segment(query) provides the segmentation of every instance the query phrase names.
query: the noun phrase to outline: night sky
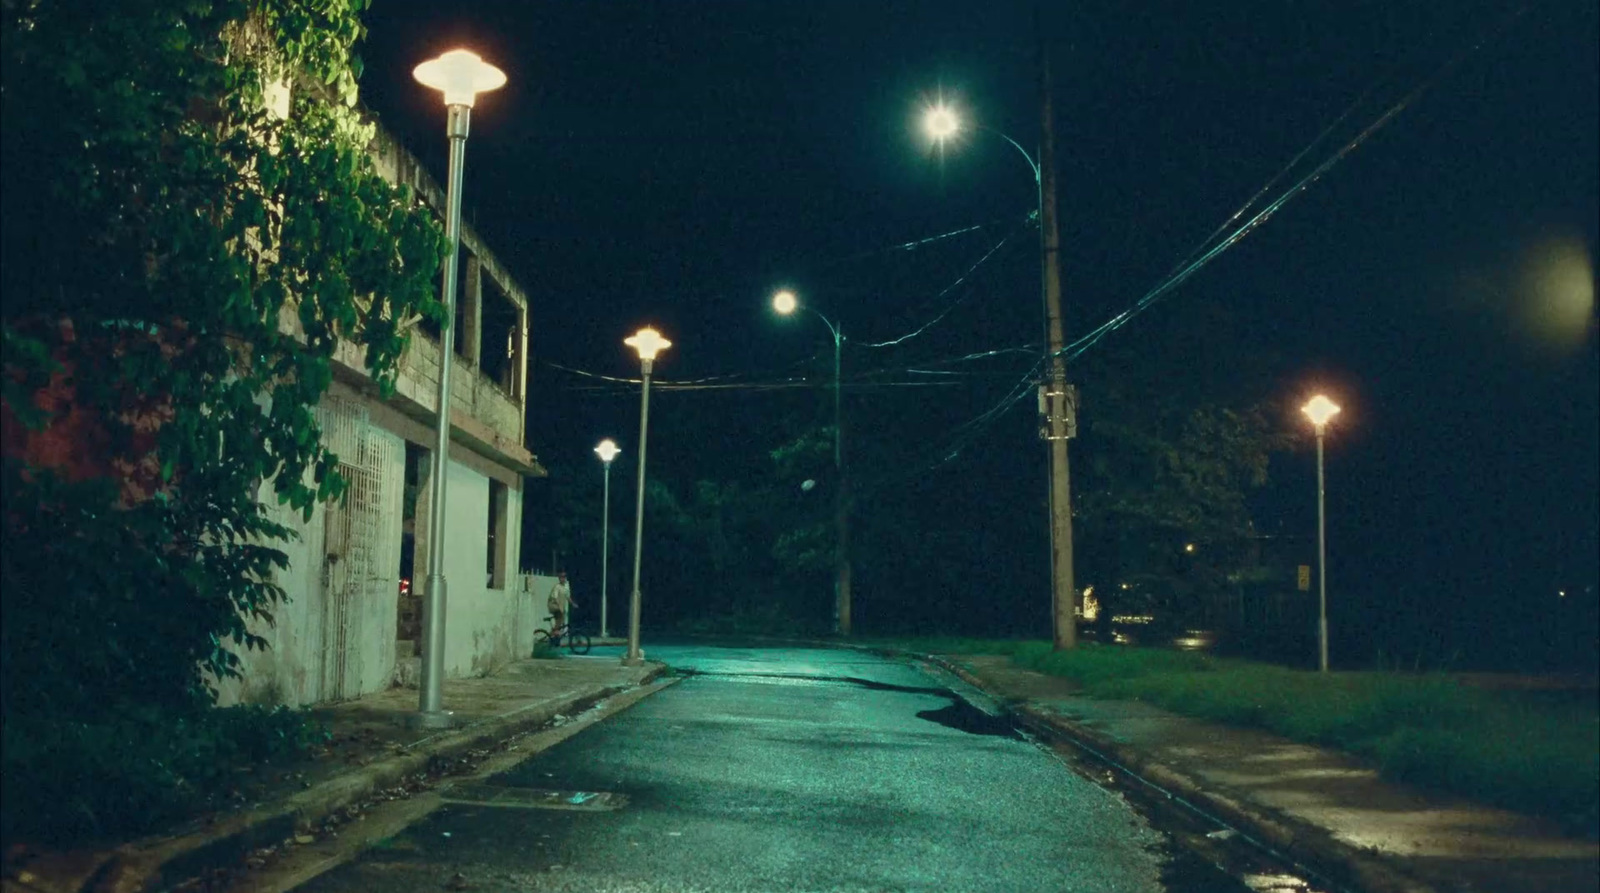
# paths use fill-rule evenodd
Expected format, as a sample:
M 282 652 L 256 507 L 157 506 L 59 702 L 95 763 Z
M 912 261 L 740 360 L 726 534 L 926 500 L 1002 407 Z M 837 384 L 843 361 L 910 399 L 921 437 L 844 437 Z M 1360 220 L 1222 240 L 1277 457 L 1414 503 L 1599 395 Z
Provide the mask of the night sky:
M 826 376 L 812 355 L 832 350 L 827 330 L 812 318 L 777 319 L 767 307 L 772 289 L 787 285 L 845 328 L 848 426 L 872 500 L 913 506 L 930 531 L 972 552 L 973 590 L 1032 586 L 1047 601 L 1043 459 L 1031 399 L 957 441 L 950 432 L 1001 400 L 1035 358 L 1021 351 L 952 366 L 962 377 L 903 372 L 975 352 L 1039 346 L 1041 331 L 1033 177 L 1016 150 L 990 133 L 971 133 L 939 153 L 918 132 L 920 111 L 938 95 L 1032 151 L 1039 136 L 1034 48 L 1041 39 L 1054 59 L 1064 281 L 1069 341 L 1132 304 L 1331 124 L 1331 134 L 1294 170 L 1303 175 L 1423 85 L 1428 88 L 1251 234 L 1095 347 L 1186 377 L 1196 359 L 1140 349 L 1159 333 L 1200 323 L 1199 308 L 1221 309 L 1233 322 L 1229 337 L 1290 430 L 1307 432 L 1296 408 L 1319 387 L 1344 406 L 1328 437 L 1330 599 L 1336 628 L 1459 614 L 1480 631 L 1515 615 L 1553 610 L 1558 589 L 1594 601 L 1600 521 L 1600 379 L 1593 300 L 1597 207 L 1597 14 L 1594 2 L 1048 4 L 1037 30 L 1033 3 L 882 2 L 374 2 L 361 98 L 443 180 L 443 107 L 409 75 L 416 62 L 464 44 L 508 71 L 509 86 L 479 99 L 467 152 L 464 212 L 527 289 L 534 308 L 529 446 L 555 474 L 599 474 L 591 447 L 607 435 L 625 448 L 615 483 L 630 482 L 638 396 L 547 365 L 636 377 L 637 364 L 620 339 L 648 322 L 675 342 L 656 369 L 664 382 L 736 374 L 735 384 Z M 674 482 L 759 469 L 791 417 L 815 411 L 816 391 L 738 388 L 657 392 L 652 401 L 650 473 Z M 1264 533 L 1315 534 L 1314 453 L 1308 436 L 1275 462 L 1255 514 Z M 914 330 L 958 302 L 928 331 L 893 348 L 864 347 Z M 907 251 L 894 245 L 978 227 Z

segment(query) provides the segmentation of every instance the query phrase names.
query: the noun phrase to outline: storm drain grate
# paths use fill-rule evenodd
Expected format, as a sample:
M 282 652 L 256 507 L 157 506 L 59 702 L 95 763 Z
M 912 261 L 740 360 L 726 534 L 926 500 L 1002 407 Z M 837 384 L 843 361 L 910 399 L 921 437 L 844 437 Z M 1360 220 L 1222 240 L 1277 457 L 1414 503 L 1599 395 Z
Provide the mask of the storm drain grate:
M 626 795 L 611 792 L 567 791 L 483 784 L 464 784 L 452 786 L 441 792 L 443 801 L 448 803 L 511 808 L 572 810 L 577 811 L 608 811 L 620 809 L 628 803 Z

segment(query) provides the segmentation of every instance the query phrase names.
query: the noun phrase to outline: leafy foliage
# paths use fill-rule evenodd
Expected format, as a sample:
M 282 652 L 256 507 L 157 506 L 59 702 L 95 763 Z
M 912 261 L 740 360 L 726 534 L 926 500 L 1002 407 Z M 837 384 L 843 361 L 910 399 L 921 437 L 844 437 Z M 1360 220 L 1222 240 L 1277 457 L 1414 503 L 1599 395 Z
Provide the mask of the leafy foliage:
M 830 592 L 833 535 L 831 431 L 795 423 L 798 432 L 751 468 L 722 480 L 673 478 L 671 468 L 652 469 L 646 485 L 646 550 L 643 585 L 651 624 L 669 624 L 700 631 L 785 632 L 822 627 L 823 615 L 831 610 L 831 601 L 818 594 Z M 544 483 L 543 506 L 530 514 L 530 534 L 559 551 L 564 568 L 599 570 L 603 475 L 590 465 L 573 474 L 570 464 L 555 463 Z M 618 622 L 630 587 L 634 488 L 630 464 L 618 462 L 612 470 L 609 567 L 612 622 Z M 597 620 L 600 581 L 581 571 L 575 580 L 581 612 Z M 806 479 L 821 484 L 803 490 Z
M 230 707 L 177 716 L 162 709 L 129 707 L 91 718 L 66 720 L 28 715 L 8 715 L 3 731 L 3 770 L 0 774 L 1 796 L 10 805 L 0 819 L 0 840 L 26 839 L 74 845 L 158 830 L 203 811 L 239 805 L 234 793 L 241 781 L 236 766 L 284 765 L 328 741 L 327 729 L 286 708 Z
M 444 245 L 438 227 L 410 196 L 380 179 L 366 150 L 372 134 L 353 109 L 362 0 L 143 0 L 137 3 L 4 1 L 0 22 L 4 43 L 2 200 L 8 225 L 0 242 L 5 332 L 6 708 L 91 716 L 110 700 L 158 700 L 178 710 L 205 703 L 209 678 L 237 672 L 228 641 L 259 647 L 246 618 L 268 619 L 284 592 L 271 581 L 286 556 L 270 545 L 291 535 L 258 500 L 269 480 L 279 501 L 309 516 L 315 502 L 342 496 L 337 457 L 322 446 L 312 410 L 332 380 L 332 356 L 341 343 L 357 346 L 381 392 L 391 391 L 409 327 L 420 315 L 443 321 L 431 290 Z
M 1094 585 L 1106 611 L 1181 614 L 1206 592 L 1218 590 L 1246 569 L 1249 541 L 1255 532 L 1248 497 L 1266 483 L 1270 455 L 1288 446 L 1289 438 L 1276 421 L 1262 383 L 1275 380 L 1265 357 L 1242 350 L 1231 337 L 1239 330 L 1217 307 L 1202 305 L 1196 311 L 1203 319 L 1174 321 L 1138 342 L 1100 353 L 1079 372 L 1092 399 L 1083 436 L 1075 448 L 1075 518 L 1080 585 Z M 1156 372 L 1172 366 L 1152 362 L 1153 356 L 1183 356 L 1193 371 L 1180 378 Z
M 806 481 L 825 482 L 829 492 L 839 484 L 832 460 L 834 429 L 830 426 L 806 430 L 770 452 L 778 485 L 786 495 L 802 494 L 802 501 L 793 504 L 799 511 L 788 518 L 771 546 L 772 556 L 790 574 L 813 579 L 832 572 L 836 531 L 830 511 L 831 494 L 814 485 L 810 490 L 804 489 Z
M 662 559 L 650 562 L 666 575 L 659 585 L 681 591 L 682 616 L 676 618 L 680 624 L 699 631 L 778 632 L 806 625 L 823 607 L 814 596 L 826 587 L 796 585 L 808 572 L 785 551 L 790 535 L 805 519 L 804 495 L 795 487 L 792 494 L 781 481 L 757 484 L 700 480 L 679 489 L 663 480 L 650 480 L 646 488 L 647 522 L 653 529 L 651 549 L 661 549 Z

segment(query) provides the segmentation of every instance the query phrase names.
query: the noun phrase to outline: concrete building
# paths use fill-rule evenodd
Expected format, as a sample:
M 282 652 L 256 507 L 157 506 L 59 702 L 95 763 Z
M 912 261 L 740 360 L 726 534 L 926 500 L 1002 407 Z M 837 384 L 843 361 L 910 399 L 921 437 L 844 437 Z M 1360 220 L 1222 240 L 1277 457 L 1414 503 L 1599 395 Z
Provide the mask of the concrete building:
M 342 345 L 335 355 L 334 382 L 316 411 L 325 442 L 336 455 L 350 490 L 341 505 L 317 505 L 309 520 L 276 504 L 268 484 L 261 497 L 300 537 L 285 547 L 291 566 L 277 578 L 290 600 L 276 609 L 274 625 L 254 624 L 271 648 L 240 653 L 244 678 L 222 683 L 220 703 L 309 704 L 347 699 L 399 684 L 416 685 L 420 628 L 420 586 L 426 578 L 430 457 L 436 427 L 440 342 L 424 325 L 411 333 L 392 399 L 381 400 L 355 345 Z M 483 674 L 532 650 L 533 632 L 548 621 L 544 598 L 554 580 L 521 575 L 519 551 L 524 479 L 546 475 L 525 444 L 529 309 L 526 295 L 472 228 L 463 224 L 457 310 L 445 551 L 448 594 L 444 664 L 447 677 Z M 392 183 L 408 185 L 442 219 L 446 195 L 409 152 L 381 129 L 371 151 L 381 174 Z M 285 327 L 297 326 L 296 314 L 285 313 Z

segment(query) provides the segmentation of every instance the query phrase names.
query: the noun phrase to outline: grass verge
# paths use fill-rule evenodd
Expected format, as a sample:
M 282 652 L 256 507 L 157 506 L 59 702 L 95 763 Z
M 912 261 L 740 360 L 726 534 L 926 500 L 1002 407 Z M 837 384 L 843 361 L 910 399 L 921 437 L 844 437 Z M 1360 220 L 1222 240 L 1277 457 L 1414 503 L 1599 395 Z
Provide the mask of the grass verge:
M 921 636 L 917 637 L 862 637 L 851 640 L 859 644 L 930 654 L 958 655 L 968 654 L 1012 655 L 1019 649 L 1036 643 L 1017 640 L 938 636 Z
M 940 640 L 917 640 L 915 649 L 949 654 L 972 653 L 1008 654 L 1019 666 L 1075 680 L 1090 697 L 1138 699 L 1184 715 L 1230 724 L 1264 729 L 1298 741 L 1332 747 L 1372 761 L 1383 777 L 1559 820 L 1571 831 L 1593 837 L 1600 833 L 1600 711 L 1589 692 L 1569 696 L 1465 687 L 1448 675 L 1381 672 L 1318 673 L 1184 652 L 1086 644 L 1069 652 L 1054 652 L 1047 641 L 1013 642 L 986 649 L 984 640 L 954 639 L 949 650 L 939 651 Z

